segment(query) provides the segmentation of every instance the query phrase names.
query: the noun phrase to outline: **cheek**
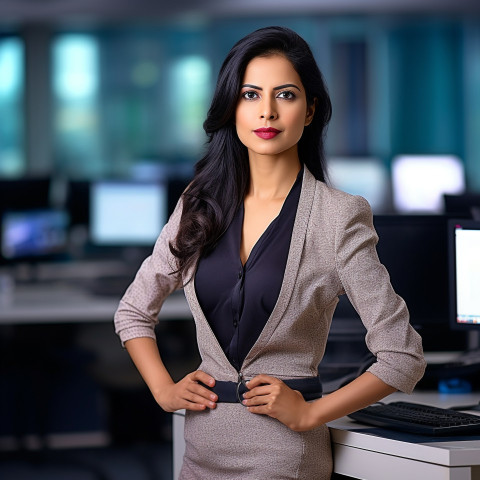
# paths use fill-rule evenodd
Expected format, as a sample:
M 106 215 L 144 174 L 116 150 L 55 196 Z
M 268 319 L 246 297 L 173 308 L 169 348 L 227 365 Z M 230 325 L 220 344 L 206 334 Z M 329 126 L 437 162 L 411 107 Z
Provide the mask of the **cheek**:
M 246 128 L 244 124 L 243 122 L 242 124 L 242 118 L 236 115 L 235 120 L 235 127 L 237 135 L 241 143 L 245 145 L 246 133 Z
M 292 135 L 294 135 L 299 140 L 301 137 L 303 133 L 305 126 L 305 120 L 306 116 L 304 111 L 299 111 L 301 112 L 296 112 L 292 113 L 291 120 L 292 130 L 291 128 Z
M 237 134 L 241 142 L 244 143 L 244 138 L 248 130 L 249 132 L 249 126 L 247 112 L 242 108 L 237 107 L 235 118 L 235 126 Z
M 239 125 L 241 128 L 248 120 L 248 109 L 244 104 L 240 103 L 237 107 L 235 113 L 235 123 Z

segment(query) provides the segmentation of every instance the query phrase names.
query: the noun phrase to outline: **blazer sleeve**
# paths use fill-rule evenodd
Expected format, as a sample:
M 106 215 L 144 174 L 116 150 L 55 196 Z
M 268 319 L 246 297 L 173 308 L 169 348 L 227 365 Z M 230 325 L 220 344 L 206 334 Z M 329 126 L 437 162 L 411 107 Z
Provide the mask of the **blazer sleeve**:
M 403 299 L 396 294 L 391 284 L 389 275 L 385 267 L 380 263 L 376 249 L 378 238 L 373 225 L 373 216 L 368 202 L 363 197 L 353 196 L 344 206 L 337 216 L 335 248 L 336 252 L 336 266 L 345 292 L 361 318 L 367 330 L 366 339 L 367 348 L 376 356 L 376 362 L 367 370 L 386 383 L 403 392 L 411 393 L 414 387 L 424 374 L 426 364 L 424 359 L 421 338 L 409 323 L 409 312 Z
M 169 248 L 169 243 L 175 240 L 181 216 L 182 205 L 180 200 L 166 225 L 163 228 L 155 244 L 152 254 L 144 260 L 133 281 L 127 289 L 119 304 L 114 317 L 115 331 L 119 336 L 123 346 L 127 340 L 139 337 L 146 337 L 155 338 L 154 328 L 158 321 L 158 315 L 165 299 L 175 290 L 182 287 L 182 280 L 181 275 L 174 273 L 177 268 L 176 260 Z

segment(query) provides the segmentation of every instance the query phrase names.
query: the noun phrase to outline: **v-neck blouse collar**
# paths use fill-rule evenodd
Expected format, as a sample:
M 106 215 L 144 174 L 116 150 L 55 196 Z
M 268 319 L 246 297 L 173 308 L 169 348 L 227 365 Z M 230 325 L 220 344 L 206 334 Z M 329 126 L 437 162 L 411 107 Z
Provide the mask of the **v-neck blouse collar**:
M 291 298 L 298 273 L 302 253 L 307 231 L 308 220 L 311 213 L 316 187 L 316 179 L 304 165 L 302 187 L 294 224 L 285 272 L 278 300 L 268 320 L 259 337 L 245 359 L 241 370 L 248 375 L 250 365 L 254 364 L 257 357 L 267 343 L 283 317 Z M 228 360 L 213 332 L 198 301 L 195 290 L 195 272 L 191 269 L 185 276 L 185 293 L 196 322 L 198 346 L 202 359 L 202 367 L 207 371 L 215 371 L 217 380 L 235 381 L 238 373 Z
M 240 266 L 246 270 L 248 270 L 255 261 L 265 242 L 274 235 L 278 221 L 285 215 L 285 210 L 289 204 L 290 199 L 298 183 L 302 181 L 303 177 L 303 166 L 297 175 L 297 176 L 295 181 L 286 197 L 278 214 L 269 224 L 257 240 L 251 250 L 244 264 L 242 262 L 240 254 L 243 225 L 244 221 L 245 209 L 244 202 L 242 202 L 232 222 L 235 233 L 235 237 L 238 241 L 237 249 L 238 253 L 238 259 Z

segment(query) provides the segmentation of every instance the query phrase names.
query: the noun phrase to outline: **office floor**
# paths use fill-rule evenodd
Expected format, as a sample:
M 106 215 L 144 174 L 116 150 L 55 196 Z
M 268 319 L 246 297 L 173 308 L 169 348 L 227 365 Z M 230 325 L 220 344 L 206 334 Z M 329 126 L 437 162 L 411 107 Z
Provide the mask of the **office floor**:
M 172 480 L 172 452 L 170 443 L 161 443 L 159 444 L 142 444 L 126 447 L 118 447 L 43 451 L 9 454 L 1 454 L 0 459 L 0 479 L 5 480 L 145 480 Z
M 158 407 L 124 351 L 120 347 L 111 325 L 99 323 L 80 325 L 26 325 L 0 329 L 0 448 L 2 438 L 13 438 L 17 448 L 0 449 L 0 480 L 172 480 L 171 415 L 164 412 Z M 76 448 L 53 448 L 44 440 L 52 434 L 89 431 L 104 433 L 107 439 L 104 447 Z M 191 344 L 183 339 L 192 336 L 193 326 L 184 322 L 166 322 L 160 326 L 162 338 L 165 342 L 165 360 L 172 364 L 177 353 Z M 192 368 L 177 361 L 176 376 L 182 376 L 185 369 Z M 34 450 L 24 439 L 33 436 L 39 440 Z

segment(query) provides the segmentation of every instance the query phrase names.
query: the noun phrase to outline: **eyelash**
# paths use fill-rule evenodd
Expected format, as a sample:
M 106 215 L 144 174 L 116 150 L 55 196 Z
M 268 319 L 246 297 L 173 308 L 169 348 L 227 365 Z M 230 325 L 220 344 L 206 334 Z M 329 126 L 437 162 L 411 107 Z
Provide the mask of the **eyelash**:
M 255 99 L 258 97 L 258 93 L 256 91 L 250 90 L 242 93 L 241 97 L 246 100 L 249 101 L 251 101 Z M 256 96 L 255 98 L 253 98 L 249 97 L 250 94 L 254 94 Z
M 280 98 L 286 100 L 293 100 L 297 97 L 296 96 L 294 92 L 290 90 L 284 90 L 279 92 L 276 96 L 276 98 Z M 252 101 L 258 98 L 258 94 L 256 91 L 252 90 L 248 90 L 248 91 L 243 92 L 241 96 L 242 98 L 248 101 Z M 254 94 L 256 96 L 253 98 L 249 97 L 250 94 Z M 281 95 L 286 95 L 284 94 L 288 95 L 288 97 L 287 97 Z
M 278 97 L 282 98 L 286 100 L 294 100 L 296 97 L 295 93 L 293 91 L 289 90 L 285 90 L 280 92 L 279 92 L 277 96 Z M 287 97 L 281 97 L 279 96 L 284 94 L 286 94 L 288 95 L 288 99 Z

